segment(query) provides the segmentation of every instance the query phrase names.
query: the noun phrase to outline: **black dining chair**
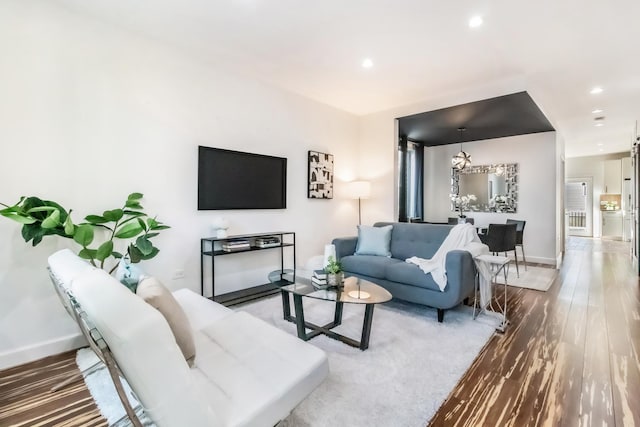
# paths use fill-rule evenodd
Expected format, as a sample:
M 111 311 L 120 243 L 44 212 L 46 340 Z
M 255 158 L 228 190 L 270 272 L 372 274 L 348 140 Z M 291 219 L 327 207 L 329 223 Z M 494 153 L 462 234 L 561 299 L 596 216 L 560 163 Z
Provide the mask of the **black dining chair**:
M 524 229 L 527 222 L 523 220 L 507 219 L 506 222 L 508 224 L 513 223 L 517 224 L 516 233 L 516 245 L 521 247 L 522 254 L 525 270 L 527 270 L 527 266 L 525 253 L 523 245 L 523 237 Z
M 519 276 L 518 262 L 516 249 L 516 234 L 517 224 L 511 223 L 513 224 L 489 224 L 486 234 L 479 235 L 481 241 L 488 246 L 490 251 L 495 255 L 502 252 L 507 256 L 507 252 L 514 251 L 517 275 Z
M 459 222 L 459 217 L 449 217 L 448 220 L 448 224 L 451 225 L 457 225 Z M 465 217 L 467 218 L 462 218 L 464 219 L 464 223 L 467 223 L 474 224 L 474 218 L 473 218 Z

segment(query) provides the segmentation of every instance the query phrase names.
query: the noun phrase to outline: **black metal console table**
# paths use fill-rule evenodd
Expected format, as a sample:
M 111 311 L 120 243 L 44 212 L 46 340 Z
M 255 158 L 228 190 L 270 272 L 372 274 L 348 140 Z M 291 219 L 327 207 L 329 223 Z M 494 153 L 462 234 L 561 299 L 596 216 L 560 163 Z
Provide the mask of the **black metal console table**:
M 211 257 L 211 299 L 227 306 L 234 305 L 273 294 L 278 293 L 281 286 L 288 285 L 295 282 L 295 267 L 296 263 L 295 246 L 295 232 L 269 232 L 262 233 L 239 235 L 232 235 L 224 238 L 210 237 L 201 239 L 201 295 L 205 295 L 204 291 L 205 283 L 204 270 L 205 257 Z M 233 255 L 239 253 L 272 249 L 280 248 L 280 279 L 272 282 L 220 295 L 215 295 L 215 258 L 219 256 Z M 216 247 L 216 243 L 221 245 L 225 242 L 231 241 L 241 239 L 249 241 L 250 247 L 226 251 Z M 293 276 L 292 280 L 285 279 L 284 258 L 284 252 L 287 247 L 291 248 L 293 260 Z M 260 247 L 256 245 L 256 239 L 273 236 L 280 238 L 280 244 L 267 247 Z

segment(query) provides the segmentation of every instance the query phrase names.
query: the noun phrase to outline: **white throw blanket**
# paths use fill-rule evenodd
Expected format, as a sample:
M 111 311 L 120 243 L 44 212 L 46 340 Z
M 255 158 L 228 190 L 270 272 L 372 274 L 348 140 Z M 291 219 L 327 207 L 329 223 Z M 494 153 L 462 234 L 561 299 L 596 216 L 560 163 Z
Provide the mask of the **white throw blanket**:
M 452 228 L 438 250 L 431 259 L 423 259 L 416 256 L 406 259 L 406 262 L 415 264 L 426 274 L 430 273 L 442 292 L 447 284 L 446 269 L 446 254 L 450 251 L 459 249 L 469 251 L 474 258 L 475 263 L 480 275 L 480 298 L 482 307 L 486 306 L 491 297 L 491 288 L 490 284 L 491 276 L 489 264 L 476 260 L 477 255 L 489 253 L 489 249 L 487 245 L 481 243 L 474 226 L 468 223 L 459 224 Z

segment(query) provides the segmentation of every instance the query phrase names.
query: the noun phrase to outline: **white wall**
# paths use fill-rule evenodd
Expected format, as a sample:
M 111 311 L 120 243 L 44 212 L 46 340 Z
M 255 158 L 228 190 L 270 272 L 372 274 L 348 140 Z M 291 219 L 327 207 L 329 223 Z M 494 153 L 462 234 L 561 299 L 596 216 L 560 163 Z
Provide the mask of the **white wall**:
M 288 157 L 288 209 L 222 212 L 230 221 L 232 234 L 284 230 L 297 232 L 298 265 L 302 266 L 311 255 L 322 254 L 323 245 L 337 235 L 354 235 L 358 204 L 352 200 L 319 201 L 306 199 L 307 149 L 335 154 L 336 190 L 339 195 L 342 181 L 355 178 L 359 118 L 198 61 L 152 41 L 71 13 L 44 2 L 13 0 L 0 3 L 0 137 L 0 202 L 13 203 L 22 195 L 38 195 L 74 209 L 74 219 L 119 206 L 130 191 L 144 192 L 147 211 L 173 227 L 155 240 L 161 251 L 157 258 L 141 265 L 172 288 L 187 287 L 200 292 L 199 254 L 200 238 L 211 234 L 209 222 L 221 212 L 197 212 L 196 205 L 198 144 Z M 76 346 L 77 330 L 56 299 L 45 270 L 47 255 L 70 242 L 54 238 L 33 249 L 22 241 L 18 225 L 0 217 L 0 345 L 0 369 Z M 267 272 L 276 268 L 277 250 L 236 255 L 217 262 L 216 283 L 221 292 L 265 281 Z M 185 279 L 170 280 L 176 270 L 185 270 Z
M 464 143 L 463 149 L 471 155 L 474 165 L 486 165 L 500 163 L 518 163 L 518 212 L 514 214 L 474 212 L 466 214 L 475 219 L 475 224 L 483 226 L 492 223 L 504 223 L 507 218 L 526 220 L 524 243 L 528 261 L 555 264 L 557 255 L 556 244 L 556 172 L 555 168 L 556 150 L 556 132 L 542 133 Z M 425 221 L 443 222 L 455 214 L 451 212 L 449 199 L 450 189 L 451 158 L 460 150 L 458 145 L 425 147 Z

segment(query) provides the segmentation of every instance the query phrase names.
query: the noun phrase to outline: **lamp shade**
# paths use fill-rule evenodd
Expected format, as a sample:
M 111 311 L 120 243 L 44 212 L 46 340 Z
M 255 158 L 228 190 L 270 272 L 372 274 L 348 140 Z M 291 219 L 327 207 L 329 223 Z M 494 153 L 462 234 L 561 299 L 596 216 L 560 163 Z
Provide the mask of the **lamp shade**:
M 348 184 L 347 193 L 350 198 L 357 199 L 366 199 L 370 197 L 371 191 L 371 183 L 367 181 L 353 181 Z

